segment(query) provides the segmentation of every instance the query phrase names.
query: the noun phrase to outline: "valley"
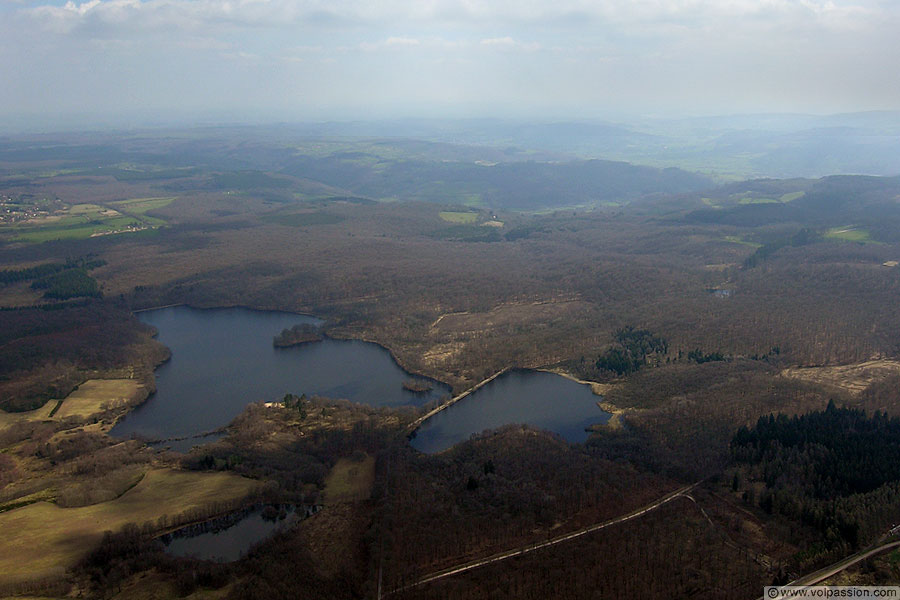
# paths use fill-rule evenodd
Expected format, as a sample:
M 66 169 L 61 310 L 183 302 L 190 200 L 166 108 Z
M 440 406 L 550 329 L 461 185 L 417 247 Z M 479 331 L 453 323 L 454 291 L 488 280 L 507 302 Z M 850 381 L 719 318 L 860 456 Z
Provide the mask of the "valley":
M 589 588 L 613 595 L 756 597 L 764 585 L 787 582 L 875 544 L 899 512 L 891 473 L 871 488 L 835 491 L 849 511 L 832 530 L 791 507 L 780 484 L 734 453 L 741 429 L 757 427 L 769 415 L 816 415 L 833 407 L 861 411 L 877 424 L 900 415 L 898 356 L 900 270 L 887 266 L 900 259 L 900 179 L 868 176 L 744 180 L 722 184 L 705 175 L 599 160 L 512 152 L 484 146 L 389 140 L 294 140 L 264 132 L 247 146 L 240 132 L 226 129 L 152 136 L 28 142 L 30 151 L 0 151 L 2 201 L 46 212 L 0 224 L 0 521 L 21 532 L 0 549 L 2 593 L 59 597 L 78 592 L 104 598 L 178 597 L 465 598 L 574 596 Z M 168 555 L 158 535 L 264 504 L 322 507 L 254 546 L 240 560 L 225 562 Z M 875 583 L 895 581 L 893 553 L 840 576 Z M 466 425 L 431 447 L 428 437 L 465 412 Z M 278 347 L 276 335 L 304 322 L 319 329 Z M 429 419 L 429 411 L 499 373 L 503 374 Z M 490 420 L 492 394 L 507 386 L 499 419 Z M 481 562 L 523 547 L 536 548 L 520 558 Z M 430 575 L 478 564 L 434 581 Z M 128 217 L 128 228 L 106 221 Z

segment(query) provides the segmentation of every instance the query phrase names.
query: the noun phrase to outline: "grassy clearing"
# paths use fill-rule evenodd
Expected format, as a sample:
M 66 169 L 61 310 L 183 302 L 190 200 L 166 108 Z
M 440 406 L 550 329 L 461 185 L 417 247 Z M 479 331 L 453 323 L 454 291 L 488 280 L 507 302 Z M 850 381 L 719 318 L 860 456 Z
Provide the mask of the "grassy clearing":
M 375 460 L 373 456 L 366 455 L 360 459 L 343 458 L 338 461 L 326 477 L 324 495 L 325 508 L 312 518 L 302 521 L 298 527 L 298 532 L 303 538 L 316 571 L 327 577 L 333 577 L 357 564 L 355 557 L 359 554 L 360 545 L 371 523 L 370 509 L 365 501 L 370 496 L 375 476 Z
M 41 407 L 31 411 L 11 413 L 0 411 L 0 430 L 15 423 L 27 421 L 61 420 L 67 417 L 77 417 L 85 419 L 102 412 L 108 408 L 137 403 L 147 394 L 145 387 L 134 379 L 111 379 L 107 380 L 87 380 L 63 400 L 51 399 Z
M 44 228 L 40 228 L 24 232 L 15 237 L 15 241 L 19 241 L 33 243 L 39 243 L 56 240 L 86 239 L 97 233 L 101 233 L 109 228 L 98 225 L 85 225 L 83 226 L 61 226 Z
M 831 228 L 824 234 L 824 238 L 841 241 L 863 243 L 872 241 L 870 234 L 867 230 L 851 226 Z
M 327 503 L 354 501 L 361 501 L 369 497 L 374 482 L 375 472 L 375 460 L 373 456 L 366 455 L 362 460 L 355 460 L 343 458 L 338 461 L 326 477 L 324 495 Z
M 147 473 L 147 468 L 144 464 L 138 466 L 125 466 L 81 481 L 61 483 L 57 490 L 55 501 L 58 506 L 66 508 L 91 506 L 117 499 L 140 483 Z M 49 488 L 48 493 L 53 492 Z
M 50 419 L 50 414 L 58 403 L 58 400 L 50 400 L 40 408 L 31 411 L 10 413 L 0 410 L 0 429 L 4 429 L 16 423 L 32 421 L 41 421 Z
M 143 224 L 149 227 L 159 227 L 166 224 L 165 220 L 157 217 L 153 217 L 146 214 L 147 212 L 165 207 L 169 205 L 178 198 L 175 197 L 157 197 L 153 198 L 140 198 L 127 200 L 113 203 L 121 212 L 131 216 L 137 217 Z
M 476 222 L 478 218 L 478 213 L 466 211 L 465 212 L 459 211 L 441 211 L 439 215 L 441 219 L 447 222 L 459 224 L 471 224 Z
M 760 247 L 763 245 L 757 243 L 748 241 L 739 236 L 725 236 L 723 239 L 728 242 L 734 243 L 747 246 L 755 249 Z
M 755 204 L 776 204 L 782 202 L 778 199 L 766 197 L 744 197 L 739 199 L 738 203 L 742 205 Z
M 132 217 L 128 216 L 116 216 L 118 217 L 102 218 L 91 222 L 79 221 L 75 223 L 67 221 L 51 226 L 41 226 L 16 228 L 20 232 L 14 240 L 34 243 L 38 243 L 55 240 L 83 239 L 98 235 L 110 233 L 119 233 L 136 229 L 142 225 Z
M 860 394 L 868 386 L 875 382 L 895 374 L 900 374 L 900 362 L 886 359 L 879 359 L 855 364 L 824 367 L 794 367 L 783 370 L 780 374 L 785 377 L 799 379 L 818 384 L 840 388 L 856 395 Z
M 782 195 L 779 200 L 783 203 L 787 203 L 800 198 L 804 196 L 806 192 L 800 191 L 796 192 L 788 193 Z
M 66 397 L 60 409 L 55 415 L 56 419 L 61 419 L 72 416 L 83 418 L 88 418 L 103 411 L 108 408 L 136 403 L 140 401 L 146 393 L 145 387 L 134 379 L 110 379 L 108 380 L 88 380 Z
M 788 193 L 778 196 L 772 196 L 762 195 L 758 192 L 746 191 L 730 195 L 726 200 L 724 200 L 705 197 L 700 200 L 707 206 L 714 208 L 723 208 L 723 204 L 730 206 L 733 204 L 744 205 L 779 204 L 790 202 L 804 196 L 806 192 L 794 192 Z
M 103 216 L 106 211 L 102 206 L 88 203 L 78 204 L 73 205 L 68 209 L 67 213 L 72 216 L 79 215 L 83 215 L 92 218 L 99 218 Z
M 40 502 L 0 514 L 0 530 L 17 534 L 0 537 L 0 583 L 10 583 L 63 574 L 65 569 L 73 565 L 97 544 L 106 530 L 116 531 L 129 522 L 140 523 L 155 521 L 164 515 L 175 515 L 216 502 L 238 499 L 250 493 L 258 484 L 251 480 L 224 473 L 196 473 L 159 469 L 150 471 L 136 486 L 115 500 L 99 504 L 77 508 L 62 508 L 47 502 Z
M 165 207 L 172 203 L 177 198 L 173 197 L 157 197 L 155 198 L 138 198 L 115 202 L 111 203 L 116 207 L 120 207 L 122 211 L 131 214 L 136 214 L 143 215 L 149 211 Z
M 57 498 L 57 490 L 52 487 L 48 487 L 29 494 L 28 494 L 0 504 L 0 514 L 39 502 L 54 502 Z
M 31 222 L 18 224 L 3 228 L 6 231 L 13 233 L 16 241 L 39 243 L 55 240 L 85 239 L 93 236 L 120 233 L 158 227 L 165 224 L 164 220 L 143 214 L 148 211 L 170 203 L 175 198 L 152 198 L 131 200 L 114 203 L 120 211 L 95 204 L 85 203 L 71 205 L 62 210 Z

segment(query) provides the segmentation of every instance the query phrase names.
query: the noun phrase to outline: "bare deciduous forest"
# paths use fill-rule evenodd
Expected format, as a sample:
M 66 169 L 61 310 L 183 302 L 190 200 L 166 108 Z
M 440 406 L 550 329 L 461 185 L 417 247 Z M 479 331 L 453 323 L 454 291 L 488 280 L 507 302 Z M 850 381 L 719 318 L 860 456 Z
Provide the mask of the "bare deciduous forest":
M 50 568 L 0 581 L 2 592 L 63 595 L 74 589 L 92 597 L 209 597 L 232 598 L 395 598 L 756 597 L 765 585 L 784 582 L 880 541 L 896 520 L 896 472 L 881 473 L 876 485 L 842 487 L 839 507 L 826 510 L 825 475 L 788 485 L 777 474 L 818 468 L 821 448 L 805 446 L 790 456 L 784 438 L 795 429 L 838 427 L 821 415 L 843 415 L 855 423 L 826 464 L 832 475 L 855 469 L 861 423 L 893 431 L 899 414 L 900 318 L 895 302 L 900 294 L 900 179 L 884 177 L 755 180 L 718 185 L 703 175 L 604 161 L 527 161 L 480 147 L 359 143 L 357 154 L 289 144 L 275 135 L 246 148 L 239 133 L 225 130 L 197 140 L 64 137 L 56 146 L 32 141 L 29 153 L 0 144 L 0 197 L 10 216 L 0 227 L 0 520 L 47 507 L 104 511 L 134 490 L 152 499 L 147 473 L 177 473 L 185 499 L 214 480 L 234 493 L 218 502 L 166 506 L 166 514 L 87 534 L 91 544 Z M 409 447 L 409 425 L 429 408 L 373 408 L 336 399 L 292 396 L 271 406 L 252 403 L 213 441 L 183 454 L 107 435 L 113 424 L 154 390 L 154 369 L 170 355 L 132 311 L 181 304 L 197 307 L 239 306 L 317 315 L 326 322 L 328 337 L 371 340 L 385 347 L 412 376 L 446 381 L 457 394 L 506 368 L 550 369 L 596 385 L 614 418 L 579 445 L 520 423 L 478 434 L 445 452 L 427 456 Z M 260 501 L 322 507 L 316 514 L 253 548 L 245 558 L 228 564 L 169 556 L 154 539 L 161 533 Z M 435 572 L 615 519 L 693 483 L 692 492 L 601 532 L 418 586 L 406 587 Z M 136 391 L 129 401 L 101 401 L 83 414 L 55 417 L 68 394 L 89 380 L 129 380 Z M 319 338 L 317 330 L 286 330 L 275 342 L 286 346 Z M 765 451 L 756 438 L 779 439 L 780 449 Z M 474 163 L 482 154 L 498 161 L 493 167 Z M 873 563 L 884 581 L 892 572 Z

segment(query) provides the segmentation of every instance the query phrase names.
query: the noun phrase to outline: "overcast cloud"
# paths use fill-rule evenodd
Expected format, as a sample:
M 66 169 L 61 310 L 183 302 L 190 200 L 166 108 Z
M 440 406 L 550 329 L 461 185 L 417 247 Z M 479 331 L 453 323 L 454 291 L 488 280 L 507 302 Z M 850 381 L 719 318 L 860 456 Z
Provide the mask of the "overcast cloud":
M 21 0 L 0 0 L 0 117 L 23 113 L 102 114 L 201 112 L 303 119 L 414 116 L 602 116 L 610 111 L 667 114 L 695 114 L 786 111 L 818 113 L 900 108 L 900 79 L 898 71 L 900 3 L 884 0 L 597 0 L 433 0 L 417 1 L 299 0 L 92 0 L 80 3 Z

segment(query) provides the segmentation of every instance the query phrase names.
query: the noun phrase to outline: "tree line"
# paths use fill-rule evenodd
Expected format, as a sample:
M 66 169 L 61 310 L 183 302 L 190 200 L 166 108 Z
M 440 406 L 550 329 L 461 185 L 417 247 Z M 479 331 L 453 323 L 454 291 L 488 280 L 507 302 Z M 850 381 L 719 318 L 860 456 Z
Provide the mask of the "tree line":
M 731 440 L 731 486 L 744 500 L 761 508 L 767 513 L 779 515 L 795 522 L 816 533 L 823 553 L 853 550 L 863 546 L 885 532 L 896 520 L 900 507 L 900 419 L 877 411 L 871 416 L 856 408 L 838 408 L 832 400 L 824 410 L 791 417 L 782 414 L 760 417 L 755 426 L 740 428 Z

